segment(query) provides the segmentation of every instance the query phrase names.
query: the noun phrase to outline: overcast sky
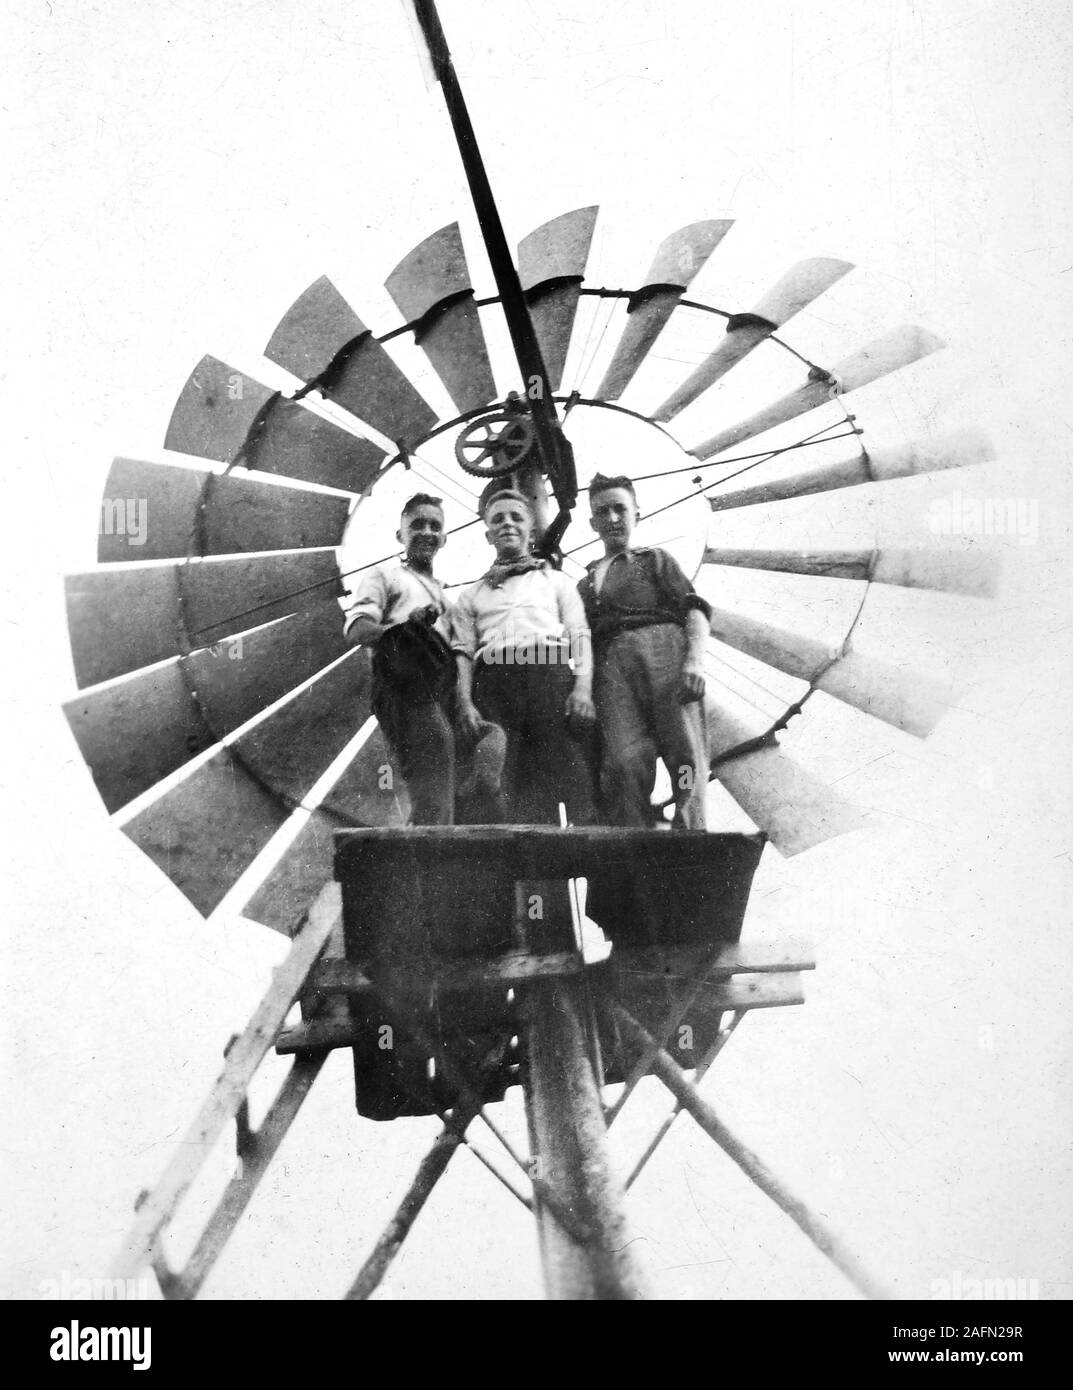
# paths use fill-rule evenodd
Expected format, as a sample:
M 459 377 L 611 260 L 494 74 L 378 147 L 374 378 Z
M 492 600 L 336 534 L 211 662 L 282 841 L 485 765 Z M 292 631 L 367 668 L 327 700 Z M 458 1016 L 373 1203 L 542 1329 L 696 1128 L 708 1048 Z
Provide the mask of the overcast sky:
M 1036 525 L 992 540 L 1006 558 L 1002 595 L 987 617 L 965 599 L 935 606 L 913 637 L 963 674 L 965 698 L 923 745 L 820 699 L 787 745 L 850 798 L 881 813 L 879 828 L 785 860 L 766 852 L 746 931 L 811 935 L 820 957 L 806 1007 L 749 1018 L 712 1076 L 713 1094 L 732 1126 L 845 1234 L 901 1296 L 924 1297 L 953 1277 L 1037 1279 L 1041 1297 L 1069 1297 L 1069 757 L 1070 303 L 1073 278 L 1068 7 L 1053 0 L 883 0 L 566 4 L 443 0 L 441 11 L 511 240 L 570 207 L 602 205 L 588 279 L 614 287 L 639 283 L 662 236 L 702 216 L 737 219 L 692 292 L 727 309 L 747 309 L 794 259 L 839 255 L 859 267 L 783 336 L 829 362 L 891 326 L 915 321 L 946 338 L 949 349 L 860 397 L 861 424 L 884 442 L 979 423 L 997 443 L 997 463 L 902 495 L 897 528 L 923 545 L 929 503 L 961 494 L 1019 502 Z M 426 91 L 398 0 L 277 0 L 240 4 L 23 1 L 5 7 L 5 273 L 8 730 L 6 797 L 9 1079 L 3 1294 L 36 1298 L 42 1280 L 105 1274 L 139 1189 L 153 1182 L 215 1075 L 222 1044 L 246 1022 L 284 946 L 277 936 L 235 917 L 207 924 L 108 820 L 58 706 L 74 692 L 59 576 L 93 564 L 98 500 L 114 455 L 158 459 L 174 400 L 203 353 L 283 385 L 259 354 L 284 310 L 313 279 L 327 272 L 378 333 L 399 322 L 382 280 L 410 247 L 447 222 L 461 221 L 479 294 L 492 291 L 439 93 Z M 335 1054 L 207 1292 L 215 1297 L 338 1297 L 386 1219 L 436 1126 L 420 1122 L 375 1127 L 354 1118 L 349 1056 Z M 685 1120 L 637 1187 L 631 1213 L 660 1297 L 844 1298 L 848 1286 Z M 526 1214 L 462 1153 L 387 1283 L 394 1298 L 531 1297 L 540 1291 L 535 1245 Z M 642 1090 L 615 1150 L 627 1163 L 663 1112 L 659 1095 Z M 872 637 L 895 652 L 911 622 L 879 603 Z

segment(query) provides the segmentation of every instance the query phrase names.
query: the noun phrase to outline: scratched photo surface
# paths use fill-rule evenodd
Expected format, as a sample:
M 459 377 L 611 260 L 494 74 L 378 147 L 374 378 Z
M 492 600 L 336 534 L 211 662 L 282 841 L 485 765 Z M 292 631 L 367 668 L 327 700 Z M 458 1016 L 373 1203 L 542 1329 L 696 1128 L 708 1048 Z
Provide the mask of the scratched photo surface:
M 831 678 L 778 737 L 800 773 L 777 806 L 748 901 L 742 943 L 806 939 L 816 957 L 799 1006 L 750 1012 L 702 1088 L 719 1117 L 897 1298 L 1070 1297 L 1069 1013 L 1071 837 L 1070 313 L 1073 282 L 1068 16 L 1057 0 L 777 1 L 763 5 L 442 0 L 439 8 L 510 245 L 561 214 L 598 205 L 584 285 L 627 291 L 683 273 L 689 299 L 734 315 L 758 312 L 789 267 L 820 256 L 853 264 L 778 330 L 791 352 L 766 343 L 658 430 L 638 417 L 577 404 L 567 422 L 583 482 L 598 470 L 638 481 L 644 541 L 670 549 L 716 609 L 834 652 L 849 633 L 873 695 Z M 149 464 L 223 473 L 193 432 L 165 437 L 183 391 L 213 389 L 251 406 L 301 388 L 294 361 L 265 351 L 288 307 L 325 275 L 376 337 L 424 313 L 420 290 L 384 284 L 412 247 L 457 222 L 477 299 L 497 293 L 439 87 L 429 84 L 399 0 L 285 0 L 245 5 L 21 0 L 4 11 L 5 125 L 15 164 L 3 188 L 7 301 L 5 449 L 5 1095 L 3 1296 L 16 1300 L 100 1295 L 142 1192 L 157 1181 L 288 950 L 271 921 L 287 894 L 266 863 L 196 905 L 178 889 L 200 872 L 181 858 L 229 833 L 228 762 L 185 804 L 185 835 L 153 862 L 134 841 L 167 751 L 148 704 L 130 712 L 122 787 L 105 806 L 62 709 L 78 694 L 63 577 L 140 564 L 147 575 L 178 555 L 139 486 Z M 351 1055 L 333 1051 L 201 1294 L 220 1301 L 343 1297 L 441 1127 L 435 1116 L 376 1123 L 356 1116 Z M 628 1195 L 629 1228 L 651 1296 L 663 1299 L 849 1299 L 854 1286 L 687 1116 L 681 1116 Z M 780 456 L 722 493 L 868 453 L 877 465 L 908 447 L 964 449 L 966 467 L 722 511 L 703 445 L 807 383 L 810 363 L 854 383 L 854 353 L 909 324 L 928 349 L 838 399 L 861 434 Z M 329 459 L 304 493 L 285 521 L 251 502 L 239 467 L 232 498 L 201 523 L 223 551 L 308 549 L 328 567 L 295 570 L 301 588 L 343 572 L 396 552 L 398 505 L 414 490 L 442 494 L 450 527 L 470 519 L 480 483 L 458 469 L 449 433 L 388 473 L 350 518 Z M 456 1154 L 374 1297 L 401 1300 L 543 1297 L 535 1224 L 525 1207 L 464 1148 Z M 649 418 L 724 339 L 727 319 L 680 307 L 615 400 Z M 206 588 L 189 630 L 227 636 L 199 657 L 197 683 L 224 704 L 250 654 L 250 614 L 273 614 L 254 575 L 237 571 L 229 588 Z M 760 733 L 808 687 L 799 667 L 779 672 L 728 642 L 713 645 L 708 679 L 743 726 Z M 582 297 L 563 367 L 563 391 L 598 397 L 629 319 L 622 297 Z M 390 357 L 442 421 L 477 387 L 462 339 L 391 340 Z M 168 1235 L 168 1260 L 181 1264 L 236 1163 L 231 1125 Z M 648 1077 L 610 1132 L 612 1163 L 625 1176 L 675 1102 Z M 741 568 L 741 552 L 851 552 L 876 581 Z M 647 275 L 671 232 L 705 220 L 731 223 L 703 261 Z M 141 661 L 125 663 L 92 634 L 76 656 L 87 688 L 168 656 L 150 630 Z M 449 585 L 476 578 L 492 554 L 473 526 L 450 539 L 436 568 Z M 938 547 L 977 585 L 905 585 L 905 552 Z M 749 789 L 728 776 L 709 791 L 709 828 L 751 831 Z M 484 312 L 494 399 L 521 385 L 502 318 Z M 814 427 L 809 415 L 728 448 L 728 459 L 802 442 Z M 845 834 L 812 837 L 805 788 L 846 811 Z M 528 1144 L 520 1089 L 489 1109 L 519 1151 Z M 566 540 L 576 568 L 598 555 L 583 496 Z M 289 1065 L 270 1054 L 250 1093 L 255 1126 Z M 210 743 L 196 727 L 166 771 L 205 769 Z M 866 712 L 930 708 L 940 690 L 942 717 L 873 718 Z M 287 692 L 265 660 L 258 710 Z M 363 469 L 397 441 L 372 429 Z M 120 589 L 104 626 L 126 642 Z M 161 1297 L 148 1269 L 128 1295 Z

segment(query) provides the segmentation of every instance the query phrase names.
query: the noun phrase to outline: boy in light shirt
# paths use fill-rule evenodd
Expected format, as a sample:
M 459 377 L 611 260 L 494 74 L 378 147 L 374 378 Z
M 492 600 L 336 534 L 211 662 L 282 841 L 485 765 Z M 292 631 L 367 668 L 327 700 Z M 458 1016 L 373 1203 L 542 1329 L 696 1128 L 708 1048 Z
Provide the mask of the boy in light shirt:
M 588 824 L 593 820 L 592 787 L 586 744 L 596 718 L 591 695 L 592 672 L 590 642 L 583 609 L 573 582 L 529 552 L 535 518 L 523 494 L 505 488 L 489 497 L 481 508 L 487 537 L 497 555 L 486 575 L 463 591 L 453 609 L 454 643 L 458 666 L 458 715 L 461 726 L 476 736 L 485 718 L 503 727 L 506 734 L 506 758 L 502 782 L 507 820 L 517 823 L 559 824 L 558 803 L 564 803 L 571 824 Z
M 411 822 L 417 825 L 454 823 L 455 749 L 451 713 L 455 679 L 448 637 L 451 629 L 443 587 L 433 575 L 433 560 L 446 541 L 442 500 L 419 492 L 404 504 L 397 537 L 406 552 L 401 562 L 372 568 L 360 574 L 345 616 L 344 637 L 353 644 L 373 647 L 371 707 L 394 753 L 411 799 Z

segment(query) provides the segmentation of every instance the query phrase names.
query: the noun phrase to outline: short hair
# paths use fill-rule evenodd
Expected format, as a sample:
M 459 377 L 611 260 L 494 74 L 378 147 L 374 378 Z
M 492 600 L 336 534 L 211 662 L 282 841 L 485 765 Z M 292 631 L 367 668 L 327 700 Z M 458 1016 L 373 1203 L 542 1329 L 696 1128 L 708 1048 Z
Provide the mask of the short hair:
M 597 473 L 591 480 L 588 488 L 590 500 L 597 494 L 617 488 L 627 490 L 633 498 L 635 505 L 637 501 L 636 493 L 633 481 L 625 475 L 607 476 Z
M 443 499 L 426 493 L 419 493 L 410 497 L 403 505 L 401 515 L 403 519 L 415 512 L 421 506 L 435 506 L 443 513 Z
M 517 489 L 503 487 L 496 489 L 487 489 L 480 499 L 480 505 L 479 516 L 483 519 L 491 505 L 495 502 L 506 499 L 518 501 L 524 505 L 529 513 L 533 515 L 533 505 L 530 499 Z

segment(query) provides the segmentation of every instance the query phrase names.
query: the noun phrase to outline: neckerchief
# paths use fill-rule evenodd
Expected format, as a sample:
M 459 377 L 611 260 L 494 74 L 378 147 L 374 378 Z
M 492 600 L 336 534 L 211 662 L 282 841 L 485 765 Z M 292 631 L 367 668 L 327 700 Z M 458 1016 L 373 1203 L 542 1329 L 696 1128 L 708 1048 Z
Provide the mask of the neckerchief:
M 547 567 L 547 561 L 531 555 L 527 555 L 504 561 L 497 560 L 482 577 L 482 582 L 486 583 L 492 588 L 500 588 L 506 579 L 512 576 Z

